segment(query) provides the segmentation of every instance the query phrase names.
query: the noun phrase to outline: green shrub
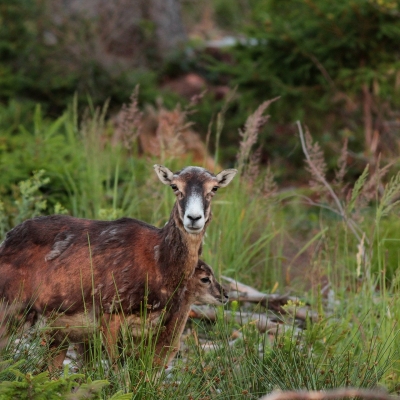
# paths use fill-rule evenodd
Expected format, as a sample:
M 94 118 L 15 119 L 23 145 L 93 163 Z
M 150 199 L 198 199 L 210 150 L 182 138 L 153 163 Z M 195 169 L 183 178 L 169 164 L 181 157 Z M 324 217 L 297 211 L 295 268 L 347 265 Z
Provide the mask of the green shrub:
M 285 179 L 289 178 L 301 164 L 302 157 L 293 122 L 299 120 L 309 127 L 321 144 L 327 147 L 328 164 L 332 167 L 334 157 L 340 147 L 339 141 L 347 136 L 352 151 L 356 153 L 363 151 L 368 155 L 373 147 L 372 135 L 375 130 L 380 133 L 379 149 L 386 155 L 395 156 L 396 142 L 394 138 L 395 132 L 383 124 L 384 119 L 393 119 L 400 101 L 398 86 L 399 76 L 399 55 L 398 38 L 400 34 L 399 12 L 400 3 L 396 1 L 361 0 L 330 2 L 322 0 L 291 0 L 287 1 L 263 0 L 254 5 L 252 12 L 252 24 L 242 28 L 249 40 L 227 52 L 234 58 L 231 62 L 223 63 L 213 60 L 211 69 L 219 72 L 225 79 L 231 79 L 230 85 L 238 85 L 239 102 L 239 113 L 242 115 L 267 98 L 281 96 L 280 100 L 271 106 L 271 124 L 264 130 L 261 141 L 265 155 L 279 168 L 285 165 L 287 170 L 282 172 Z M 291 154 L 290 164 L 287 160 L 287 154 Z

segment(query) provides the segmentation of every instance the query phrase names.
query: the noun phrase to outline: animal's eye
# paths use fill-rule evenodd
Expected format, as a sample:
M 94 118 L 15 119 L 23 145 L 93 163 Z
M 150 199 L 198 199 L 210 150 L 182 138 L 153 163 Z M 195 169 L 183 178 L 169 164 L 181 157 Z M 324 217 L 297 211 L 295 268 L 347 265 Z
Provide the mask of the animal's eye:
M 170 185 L 170 186 L 174 191 L 177 190 L 178 190 L 178 189 L 177 185 L 173 184 Z
M 201 278 L 201 280 L 203 283 L 207 283 L 211 281 L 210 280 L 208 277 L 203 277 L 205 278 Z
M 213 192 L 216 192 L 217 191 L 219 187 L 218 186 L 214 186 L 212 189 Z

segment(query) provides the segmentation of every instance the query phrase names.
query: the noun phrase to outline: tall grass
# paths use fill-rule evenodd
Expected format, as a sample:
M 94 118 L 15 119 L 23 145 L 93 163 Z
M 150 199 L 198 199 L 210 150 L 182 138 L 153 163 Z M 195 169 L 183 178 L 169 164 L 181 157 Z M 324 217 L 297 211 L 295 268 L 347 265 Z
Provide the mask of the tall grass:
M 258 165 L 253 147 L 257 138 L 257 128 L 267 120 L 262 115 L 267 107 L 261 107 L 247 126 L 253 129 L 253 137 L 239 159 L 241 176 L 213 199 L 213 219 L 208 230 L 202 256 L 220 274 L 228 275 L 266 292 L 290 292 L 309 302 L 320 318 L 316 321 L 306 320 L 306 330 L 299 330 L 295 322 L 282 333 L 259 333 L 253 323 L 238 325 L 226 320 L 220 310 L 216 322 L 193 322 L 180 356 L 169 370 L 154 368 L 151 340 L 138 341 L 127 334 L 121 345 L 121 358 L 114 367 L 109 365 L 99 334 L 94 335 L 85 364 L 76 366 L 83 375 L 79 380 L 87 383 L 105 380 L 110 384 L 99 387 L 96 396 L 109 398 L 119 392 L 131 393 L 128 398 L 255 399 L 275 389 L 324 389 L 346 386 L 371 388 L 381 384 L 393 391 L 398 391 L 400 342 L 397 323 L 400 319 L 399 272 L 398 246 L 400 226 L 396 215 L 400 185 L 398 175 L 379 180 L 373 196 L 365 197 L 370 176 L 361 179 L 341 195 L 343 187 L 332 181 L 327 182 L 338 196 L 347 217 L 335 211 L 335 205 L 322 187 L 313 192 L 307 188 L 284 190 L 274 187 L 270 170 Z M 19 133 L 27 140 L 15 150 L 14 157 L 28 160 L 28 165 L 34 165 L 37 159 L 43 160 L 35 170 L 45 170 L 23 178 L 19 185 L 11 185 L 4 178 L 0 206 L 0 232 L 3 238 L 6 231 L 24 219 L 41 213 L 66 212 L 79 217 L 111 219 L 122 215 L 141 219 L 160 227 L 168 220 L 174 199 L 169 189 L 158 183 L 152 165 L 161 161 L 137 157 L 137 151 L 111 142 L 112 128 L 104 118 L 104 110 L 91 110 L 80 122 L 73 107 L 55 122 L 42 118 L 40 109 L 36 110 L 33 124 Z M 14 369 L 0 369 L 0 390 L 12 382 L 23 381 L 17 370 L 36 375 L 44 368 L 48 352 L 40 332 L 33 330 L 28 341 L 20 331 L 15 331 L 0 359 L 16 363 Z M 190 161 L 164 159 L 163 163 L 172 169 L 179 169 Z M 240 304 L 237 313 L 250 309 L 248 304 Z M 207 352 L 201 345 L 203 339 L 211 343 Z M 26 173 L 14 165 L 15 177 Z M 11 153 L 7 155 L 9 163 L 17 162 Z M 223 135 L 223 127 L 218 126 L 218 135 Z

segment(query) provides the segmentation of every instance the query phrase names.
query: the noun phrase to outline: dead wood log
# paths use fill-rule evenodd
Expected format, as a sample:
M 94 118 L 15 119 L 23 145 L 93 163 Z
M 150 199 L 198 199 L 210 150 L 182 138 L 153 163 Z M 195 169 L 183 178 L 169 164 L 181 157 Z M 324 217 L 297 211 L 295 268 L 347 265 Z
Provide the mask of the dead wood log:
M 323 391 L 290 391 L 274 392 L 259 399 L 260 400 L 330 400 L 346 398 L 358 398 L 366 400 L 400 400 L 400 397 L 396 396 L 392 396 L 383 391 L 377 390 L 370 390 L 354 388 L 342 388 L 338 389 Z
M 273 321 L 264 314 L 258 314 L 242 312 L 238 312 L 224 311 L 224 317 L 227 321 L 236 323 L 242 326 L 248 324 L 253 324 L 258 329 L 260 333 L 270 332 L 271 333 L 282 333 L 286 329 L 292 329 L 289 326 Z M 217 318 L 217 313 L 215 309 L 210 307 L 200 306 L 193 305 L 191 309 L 189 317 L 194 318 L 202 319 L 207 319 L 214 322 Z
M 231 290 L 229 294 L 230 300 L 244 301 L 259 304 L 268 309 L 284 314 L 289 314 L 296 318 L 305 321 L 308 317 L 313 321 L 317 321 L 319 317 L 317 313 L 311 311 L 309 307 L 305 306 L 297 306 L 294 304 L 299 303 L 299 299 L 288 294 L 281 295 L 279 294 L 265 294 L 251 287 L 226 276 L 221 276 L 221 278 L 228 282 Z M 283 308 L 290 302 L 291 302 L 295 305 Z

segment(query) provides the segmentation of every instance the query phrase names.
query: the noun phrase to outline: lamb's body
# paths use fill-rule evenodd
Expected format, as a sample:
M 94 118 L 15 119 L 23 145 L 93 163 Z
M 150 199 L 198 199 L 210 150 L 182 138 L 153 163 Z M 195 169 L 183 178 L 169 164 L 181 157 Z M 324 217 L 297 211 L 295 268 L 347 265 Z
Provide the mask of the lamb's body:
M 202 304 L 223 305 L 228 301 L 228 297 L 226 293 L 215 277 L 212 268 L 201 260 L 199 261 L 194 274 L 188 281 L 187 288 L 183 294 L 182 299 L 180 303 L 173 303 L 163 322 L 163 328 L 157 337 L 155 349 L 155 357 L 157 363 L 167 365 L 174 358 L 180 347 L 180 339 L 190 313 L 191 305 L 197 302 Z M 203 281 L 208 278 L 208 282 Z
M 186 324 L 192 304 L 196 302 L 203 304 L 222 305 L 228 301 L 228 296 L 215 277 L 212 268 L 200 259 L 192 277 L 188 279 L 186 288 L 173 294 L 165 308 L 161 310 L 146 309 L 136 314 L 103 314 L 100 318 L 96 318 L 90 307 L 83 313 L 78 313 L 71 315 L 55 312 L 45 321 L 49 334 L 55 338 L 58 343 L 85 343 L 100 328 L 105 332 L 110 332 L 105 337 L 105 346 L 113 361 L 117 358 L 117 346 L 118 337 L 123 327 L 128 328 L 129 336 L 137 343 L 149 340 L 151 330 L 156 341 L 153 345 L 155 350 L 155 363 L 164 365 L 169 363 L 179 350 L 180 338 Z M 66 346 L 59 354 L 53 364 L 53 368 L 60 368 L 66 355 Z M 83 351 L 84 346 L 77 346 Z M 56 327 L 52 331 L 51 326 Z

